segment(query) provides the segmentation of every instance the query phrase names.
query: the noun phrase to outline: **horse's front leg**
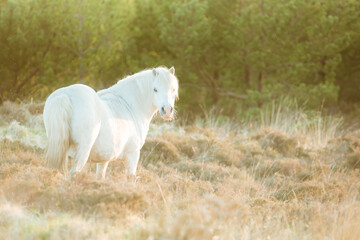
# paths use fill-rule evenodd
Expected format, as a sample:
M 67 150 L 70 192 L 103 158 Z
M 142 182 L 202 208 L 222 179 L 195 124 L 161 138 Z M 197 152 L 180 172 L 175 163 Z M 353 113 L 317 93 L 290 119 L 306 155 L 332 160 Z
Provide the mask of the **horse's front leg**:
M 126 158 L 128 166 L 129 172 L 130 174 L 134 176 L 136 175 L 136 171 L 140 155 L 140 150 L 135 150 L 137 151 L 130 152 L 126 154 Z

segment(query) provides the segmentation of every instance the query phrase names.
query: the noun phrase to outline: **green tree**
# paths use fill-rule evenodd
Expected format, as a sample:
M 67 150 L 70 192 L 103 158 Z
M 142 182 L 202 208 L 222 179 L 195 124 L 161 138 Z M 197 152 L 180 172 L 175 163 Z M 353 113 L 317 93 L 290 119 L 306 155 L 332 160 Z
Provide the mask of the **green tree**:
M 359 64 L 360 2 L 352 0 L 337 1 L 333 0 L 308 1 L 296 0 L 187 0 L 183 1 L 165 0 L 108 0 L 104 1 L 90 0 L 31 0 L 13 0 L 0 2 L 0 73 L 3 79 L 0 83 L 1 100 L 30 96 L 43 97 L 56 88 L 80 81 L 96 88 L 107 87 L 125 75 L 158 65 L 175 66 L 180 80 L 180 110 L 198 113 L 202 107 L 209 108 L 215 105 L 223 109 L 226 114 L 242 113 L 248 109 L 255 110 L 269 102 L 280 100 L 285 96 L 296 99 L 300 104 L 306 103 L 308 107 L 331 106 L 338 102 L 339 94 L 341 100 L 351 102 L 359 101 Z
M 37 85 L 36 77 L 43 72 L 49 72 L 53 71 L 49 67 L 51 59 L 50 53 L 54 45 L 55 39 L 57 34 L 56 29 L 58 25 L 56 23 L 60 21 L 60 14 L 55 14 L 50 17 L 50 13 L 57 7 L 51 1 L 6 1 L 1 3 L 0 14 L 0 41 L 1 45 L 0 50 L 0 74 L 2 78 L 0 89 L 2 99 L 13 98 L 31 90 Z

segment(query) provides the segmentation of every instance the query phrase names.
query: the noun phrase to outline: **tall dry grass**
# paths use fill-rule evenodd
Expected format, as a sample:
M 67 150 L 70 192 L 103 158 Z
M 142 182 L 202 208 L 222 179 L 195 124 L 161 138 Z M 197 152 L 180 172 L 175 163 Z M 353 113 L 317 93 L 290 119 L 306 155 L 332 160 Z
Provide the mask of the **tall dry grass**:
M 265 128 L 269 128 L 273 130 L 278 130 L 288 135 L 300 137 L 304 143 L 304 147 L 310 149 L 319 149 L 323 148 L 327 145 L 328 141 L 344 134 L 342 127 L 343 119 L 339 117 L 329 116 L 325 116 L 320 112 L 306 112 L 303 108 L 298 106 L 296 102 L 289 99 L 285 99 L 279 103 L 274 102 L 264 108 L 264 110 L 260 111 L 260 120 L 256 126 L 258 130 Z
M 126 173 L 124 161 L 111 162 L 105 181 L 98 181 L 94 175 L 95 165 L 89 162 L 84 171 L 70 183 L 60 173 L 43 167 L 43 145 L 46 141 L 40 112 L 29 109 L 41 109 L 41 105 L 7 103 L 0 108 L 0 239 L 360 239 L 359 225 L 360 221 L 360 131 L 347 132 L 342 129 L 339 119 L 305 115 L 300 109 L 277 106 L 263 111 L 262 121 L 237 124 L 224 117 L 210 114 L 191 125 L 184 125 L 178 122 L 168 123 L 155 123 L 151 127 L 147 141 L 142 151 L 138 173 L 139 179 L 135 184 Z

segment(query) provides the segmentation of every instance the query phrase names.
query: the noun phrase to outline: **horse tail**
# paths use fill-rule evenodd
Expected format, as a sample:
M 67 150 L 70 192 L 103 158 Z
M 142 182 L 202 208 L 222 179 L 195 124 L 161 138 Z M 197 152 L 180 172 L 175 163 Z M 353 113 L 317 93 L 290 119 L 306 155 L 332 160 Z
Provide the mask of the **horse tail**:
M 46 162 L 46 166 L 50 168 L 57 169 L 64 172 L 67 168 L 67 162 L 68 160 L 67 153 L 70 146 L 70 127 L 72 112 L 72 106 L 69 98 L 65 95 L 59 95 L 48 99 L 45 104 L 44 111 L 44 122 L 48 139 L 45 158 Z

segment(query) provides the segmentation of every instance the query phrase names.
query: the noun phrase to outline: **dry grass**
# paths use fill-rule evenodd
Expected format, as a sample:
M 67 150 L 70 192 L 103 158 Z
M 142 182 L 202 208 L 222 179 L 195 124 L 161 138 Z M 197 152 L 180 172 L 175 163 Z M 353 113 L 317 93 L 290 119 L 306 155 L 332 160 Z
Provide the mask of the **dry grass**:
M 345 133 L 336 128 L 305 128 L 291 129 L 290 124 L 285 122 L 285 116 L 278 115 L 277 126 L 270 118 L 251 129 L 211 116 L 204 120 L 199 119 L 192 126 L 180 126 L 176 123 L 153 124 L 142 152 L 138 173 L 139 179 L 135 184 L 126 173 L 124 161 L 112 162 L 109 167 L 106 181 L 97 181 L 94 172 L 94 164 L 87 164 L 87 168 L 70 183 L 60 173 L 43 167 L 43 150 L 45 139 L 41 116 L 41 104 L 18 105 L 13 103 L 7 103 L 1 107 L 0 140 L 0 239 L 292 239 L 360 239 L 360 159 L 360 132 Z M 309 136 L 326 136 L 326 140 L 308 142 Z

